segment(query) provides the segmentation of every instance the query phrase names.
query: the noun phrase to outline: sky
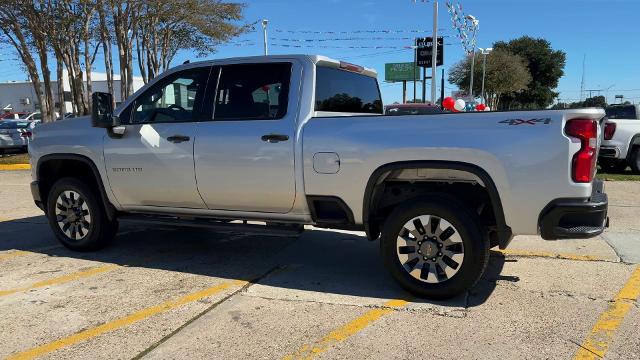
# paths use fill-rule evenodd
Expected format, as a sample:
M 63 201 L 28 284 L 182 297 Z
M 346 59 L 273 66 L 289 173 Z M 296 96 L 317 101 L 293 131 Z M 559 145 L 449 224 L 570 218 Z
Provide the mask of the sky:
M 601 89 L 590 94 L 607 96 L 612 103 L 615 95 L 624 95 L 625 99 L 636 103 L 640 103 L 640 49 L 638 19 L 640 12 L 640 0 L 459 0 L 465 13 L 475 16 L 480 22 L 477 38 L 478 48 L 491 47 L 495 41 L 507 41 L 524 35 L 547 39 L 554 49 L 563 50 L 567 55 L 565 74 L 559 83 L 560 101 L 569 102 L 579 101 L 584 58 L 586 57 L 585 76 L 585 90 Z M 319 54 L 373 68 L 378 71 L 384 103 L 391 103 L 402 100 L 402 85 L 398 83 L 384 83 L 384 63 L 413 61 L 413 51 L 401 47 L 412 45 L 410 38 L 417 35 L 409 31 L 420 31 L 419 36 L 429 36 L 433 25 L 432 1 L 391 0 L 245 0 L 245 21 L 249 23 L 268 18 L 269 54 Z M 189 52 L 181 52 L 174 61 L 174 66 L 188 60 L 223 58 L 238 56 L 259 55 L 263 53 L 262 28 L 258 25 L 256 31 L 247 33 L 218 48 L 216 53 L 200 58 Z M 444 0 L 439 0 L 440 8 L 439 21 L 440 35 L 445 35 L 445 70 L 463 58 L 464 52 L 453 28 Z M 0 48 L 0 81 L 22 80 L 26 77 L 10 48 Z M 457 88 L 447 83 L 444 91 L 448 95 Z M 361 47 L 382 46 L 386 48 L 337 48 L 350 46 Z M 102 71 L 101 62 L 98 58 L 94 71 Z M 396 33 L 376 33 L 364 31 L 390 30 Z M 358 40 L 341 40 L 319 41 L 339 38 L 358 38 Z M 306 46 L 298 49 L 282 45 L 302 45 Z M 345 33 L 327 34 L 328 30 Z

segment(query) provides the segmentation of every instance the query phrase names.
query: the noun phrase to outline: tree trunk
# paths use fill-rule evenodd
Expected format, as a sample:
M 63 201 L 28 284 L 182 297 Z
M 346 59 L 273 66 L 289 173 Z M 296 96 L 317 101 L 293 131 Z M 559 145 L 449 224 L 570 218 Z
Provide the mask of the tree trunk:
M 59 106 L 59 111 L 60 117 L 63 117 L 66 112 L 66 107 L 64 95 L 63 72 L 63 67 L 62 58 L 61 60 L 57 54 L 56 56 L 56 70 L 57 86 L 57 90 Z
M 112 51 L 111 53 L 112 40 L 110 35 L 110 31 L 107 25 L 104 4 L 103 0 L 99 0 L 98 5 L 98 10 L 100 25 L 100 35 L 102 43 L 105 66 L 105 70 L 107 78 L 107 86 L 109 94 L 114 94 L 113 74 Z
M 7 28 L 4 27 L 0 28 L 5 35 L 9 40 L 10 43 L 14 46 L 27 70 L 30 79 L 31 79 L 38 104 L 43 104 L 42 86 L 36 64 L 33 58 L 23 33 L 22 32 L 22 28 L 17 21 L 13 21 L 9 24 L 7 24 Z

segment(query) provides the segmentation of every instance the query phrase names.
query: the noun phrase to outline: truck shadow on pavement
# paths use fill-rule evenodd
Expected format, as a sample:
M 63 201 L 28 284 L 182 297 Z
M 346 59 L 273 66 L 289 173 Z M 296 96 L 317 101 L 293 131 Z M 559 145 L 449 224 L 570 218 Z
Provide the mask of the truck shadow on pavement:
M 517 277 L 500 275 L 506 260 L 502 254 L 493 252 L 485 275 L 469 293 L 447 301 L 432 301 L 417 299 L 399 287 L 384 268 L 379 252 L 379 243 L 369 241 L 362 235 L 326 230 L 307 230 L 299 238 L 216 233 L 203 229 L 168 227 L 164 228 L 128 223 L 122 223 L 118 235 L 111 245 L 101 251 L 84 253 L 71 251 L 61 246 L 51 231 L 44 216 L 39 216 L 0 222 L 0 251 L 20 250 L 43 254 L 53 257 L 72 258 L 127 266 L 186 273 L 205 277 L 253 281 L 271 296 L 287 298 L 298 298 L 299 291 L 318 293 L 316 297 L 334 301 L 356 301 L 360 298 L 389 299 L 405 299 L 413 302 L 449 307 L 472 307 L 484 303 L 493 292 L 498 281 L 518 281 Z M 86 262 L 81 262 L 78 267 L 87 267 Z

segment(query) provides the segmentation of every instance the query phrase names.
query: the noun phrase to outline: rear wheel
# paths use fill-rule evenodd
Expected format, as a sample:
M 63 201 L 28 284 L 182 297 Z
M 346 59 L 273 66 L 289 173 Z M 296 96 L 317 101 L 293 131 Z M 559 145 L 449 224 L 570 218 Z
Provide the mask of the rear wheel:
M 633 148 L 630 158 L 629 164 L 634 174 L 640 174 L 640 146 L 637 146 Z
M 489 257 L 489 241 L 482 234 L 475 218 L 466 208 L 455 199 L 448 197 L 435 196 L 427 198 L 420 198 L 399 206 L 389 216 L 382 229 L 381 250 L 384 262 L 393 277 L 404 288 L 416 295 L 434 299 L 444 299 L 453 297 L 473 287 L 484 273 Z
M 626 161 L 622 160 L 612 159 L 603 159 L 599 161 L 599 164 L 603 171 L 607 173 L 617 173 L 622 172 L 626 169 L 627 165 Z
M 78 251 L 85 251 L 96 250 L 105 246 L 112 240 L 118 230 L 118 224 L 116 220 L 110 221 L 107 217 L 102 203 L 92 189 L 83 182 L 75 178 L 62 178 L 55 183 L 49 193 L 47 205 L 47 214 L 50 225 L 56 236 L 66 248 Z

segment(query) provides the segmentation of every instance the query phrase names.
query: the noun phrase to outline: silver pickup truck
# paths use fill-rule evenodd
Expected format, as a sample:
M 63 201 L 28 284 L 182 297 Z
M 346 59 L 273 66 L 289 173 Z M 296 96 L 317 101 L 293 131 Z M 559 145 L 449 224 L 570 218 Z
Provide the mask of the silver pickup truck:
M 220 231 L 298 234 L 306 225 L 366 232 L 370 240 L 380 239 L 382 257 L 392 276 L 405 288 L 420 296 L 446 299 L 474 286 L 484 272 L 491 247 L 506 248 L 514 235 L 541 234 L 544 239 L 585 238 L 599 235 L 607 225 L 608 201 L 601 182 L 594 180 L 602 110 L 466 113 L 407 116 L 385 116 L 374 70 L 320 56 L 297 55 L 239 58 L 185 64 L 160 75 L 113 111 L 111 94 L 93 94 L 93 117 L 64 120 L 36 127 L 29 149 L 33 166 L 32 194 L 37 205 L 46 213 L 55 236 L 68 248 L 81 251 L 99 249 L 117 234 L 118 221 L 124 219 L 181 226 L 206 226 Z

